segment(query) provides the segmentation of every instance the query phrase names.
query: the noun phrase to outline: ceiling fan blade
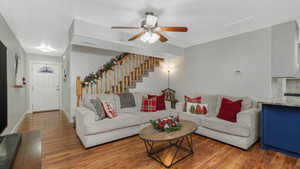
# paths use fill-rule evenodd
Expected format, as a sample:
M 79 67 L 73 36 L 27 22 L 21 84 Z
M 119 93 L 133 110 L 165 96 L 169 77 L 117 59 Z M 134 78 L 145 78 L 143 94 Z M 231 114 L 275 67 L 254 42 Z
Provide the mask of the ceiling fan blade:
M 133 27 L 119 26 L 114 26 L 110 28 L 113 29 L 140 29 L 140 27 Z
M 142 36 L 142 34 L 143 36 L 145 32 L 139 32 L 141 33 L 137 34 L 127 40 L 130 41 L 131 41 L 136 39 Z
M 188 30 L 188 28 L 186 27 L 160 27 L 161 32 L 162 31 L 177 32 L 187 32 Z
M 160 39 L 158 39 L 162 42 L 165 42 L 169 40 L 165 37 L 165 36 L 158 32 L 154 32 L 160 36 Z

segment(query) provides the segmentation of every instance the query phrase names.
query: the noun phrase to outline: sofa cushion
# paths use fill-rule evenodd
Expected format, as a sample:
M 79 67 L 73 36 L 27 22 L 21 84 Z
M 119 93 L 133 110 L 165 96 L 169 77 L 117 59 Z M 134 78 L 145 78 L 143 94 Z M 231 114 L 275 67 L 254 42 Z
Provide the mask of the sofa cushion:
M 141 123 L 138 117 L 129 114 L 123 113 L 118 116 L 112 119 L 109 119 L 107 118 L 100 121 L 95 121 L 87 123 L 84 126 L 84 134 L 87 135 L 93 135 L 101 133 L 107 132 L 118 129 L 134 126 L 138 125 Z
M 167 117 L 171 115 L 176 115 L 176 113 L 174 113 L 166 111 L 159 111 L 155 112 L 132 112 L 127 114 L 133 115 L 139 118 L 141 124 L 150 122 L 150 120 L 155 120 L 161 118 Z
M 147 94 L 139 92 L 135 92 L 137 93 L 133 93 L 133 94 L 135 101 L 136 106 L 135 107 L 125 108 L 121 108 L 120 104 L 120 100 L 117 95 L 115 98 L 116 108 L 116 109 L 118 113 L 124 113 L 137 112 L 141 110 L 142 100 L 143 96 L 147 96 Z
M 217 99 L 218 99 L 217 95 L 211 95 L 204 94 L 200 95 L 201 97 L 201 103 L 203 104 L 207 104 L 208 108 L 208 114 L 206 115 L 211 116 L 216 116 L 217 112 L 216 113 Z
M 117 110 L 118 108 L 115 101 L 116 100 L 115 98 L 119 96 L 112 94 L 99 94 L 94 96 L 98 97 L 103 103 L 104 101 L 107 102 L 111 103 L 114 109 Z
M 93 100 L 97 99 L 97 96 L 96 95 L 86 94 L 84 96 L 83 94 L 81 105 L 82 106 L 91 110 L 91 111 L 95 112 L 97 111 L 94 106 L 91 102 L 91 100 Z
M 136 92 L 134 93 L 133 94 L 135 99 L 137 112 L 139 112 L 141 109 L 142 105 L 142 101 L 143 97 L 146 97 L 148 95 L 145 93 L 140 92 Z
M 129 108 L 136 107 L 135 99 L 132 93 L 120 93 L 118 94 L 117 94 L 119 98 L 120 103 L 120 107 L 121 109 L 124 108 Z
M 179 114 L 179 119 L 182 120 L 187 120 L 195 122 L 197 125 L 200 125 L 202 120 L 206 115 L 197 114 L 193 114 L 185 112 L 183 112 Z
M 232 135 L 244 137 L 249 137 L 250 135 L 250 130 L 249 128 L 245 126 L 241 126 L 236 123 L 232 123 L 215 117 L 203 117 L 200 125 L 207 128 L 217 131 Z

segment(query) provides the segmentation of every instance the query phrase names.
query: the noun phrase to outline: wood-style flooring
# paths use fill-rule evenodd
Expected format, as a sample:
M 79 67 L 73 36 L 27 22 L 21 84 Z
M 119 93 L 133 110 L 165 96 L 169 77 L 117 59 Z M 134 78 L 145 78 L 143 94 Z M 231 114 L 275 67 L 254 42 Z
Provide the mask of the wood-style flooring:
M 143 141 L 137 136 L 135 136 L 106 144 L 89 149 L 84 149 L 76 135 L 72 124 L 70 124 L 64 114 L 58 110 L 54 112 L 37 113 L 27 115 L 19 128 L 20 132 L 36 130 L 40 130 L 42 135 L 42 163 L 43 169 L 156 169 L 165 168 L 147 156 Z M 192 157 L 178 163 L 171 168 L 178 169 L 300 169 L 300 159 L 282 154 L 264 150 L 260 148 L 258 143 L 248 150 L 244 151 L 235 147 L 230 146 L 214 140 L 197 135 L 193 135 L 193 139 L 194 153 Z

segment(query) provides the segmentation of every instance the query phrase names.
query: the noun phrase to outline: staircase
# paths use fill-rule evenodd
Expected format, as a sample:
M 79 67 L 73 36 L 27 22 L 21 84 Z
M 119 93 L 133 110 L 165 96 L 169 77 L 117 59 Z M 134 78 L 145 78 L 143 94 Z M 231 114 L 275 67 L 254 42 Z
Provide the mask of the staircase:
M 83 92 L 87 92 L 91 94 L 99 94 L 104 93 L 108 94 L 117 93 L 122 93 L 127 92 L 131 89 L 136 88 L 136 83 L 144 81 L 142 79 L 150 73 L 148 72 L 153 72 L 155 68 L 159 66 L 161 62 L 165 59 L 150 56 L 146 56 L 134 54 L 128 54 L 114 64 L 110 69 L 111 70 L 105 71 L 102 75 L 102 77 L 98 77 L 93 83 L 89 83 L 81 81 L 80 77 L 77 77 L 76 87 L 77 97 L 81 97 Z

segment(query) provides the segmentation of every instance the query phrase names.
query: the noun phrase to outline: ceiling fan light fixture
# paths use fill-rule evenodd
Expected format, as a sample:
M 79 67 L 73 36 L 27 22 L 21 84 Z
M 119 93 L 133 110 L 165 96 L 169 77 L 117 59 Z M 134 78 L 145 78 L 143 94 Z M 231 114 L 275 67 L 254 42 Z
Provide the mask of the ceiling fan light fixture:
M 146 43 L 151 36 L 149 32 L 145 32 L 145 34 L 140 38 L 142 42 Z
M 145 34 L 140 38 L 142 42 L 147 43 L 151 43 L 149 44 L 155 43 L 158 39 L 159 41 L 160 36 L 155 33 L 151 32 L 145 32 Z
M 150 44 L 155 43 L 158 39 L 159 41 L 160 36 L 155 33 L 152 33 L 152 35 L 150 39 L 148 41 Z
M 158 17 L 153 14 L 155 13 L 151 12 L 146 12 L 144 18 L 141 22 L 139 27 L 118 26 L 113 26 L 112 29 L 137 29 L 141 30 L 141 32 L 137 34 L 134 35 L 128 39 L 128 41 L 132 41 L 136 39 L 140 39 L 142 42 L 151 44 L 154 43 L 159 40 L 159 41 L 163 43 L 168 41 L 168 39 L 165 35 L 161 34 L 161 31 L 166 32 L 187 32 L 189 28 L 185 27 L 171 26 L 158 26 Z

